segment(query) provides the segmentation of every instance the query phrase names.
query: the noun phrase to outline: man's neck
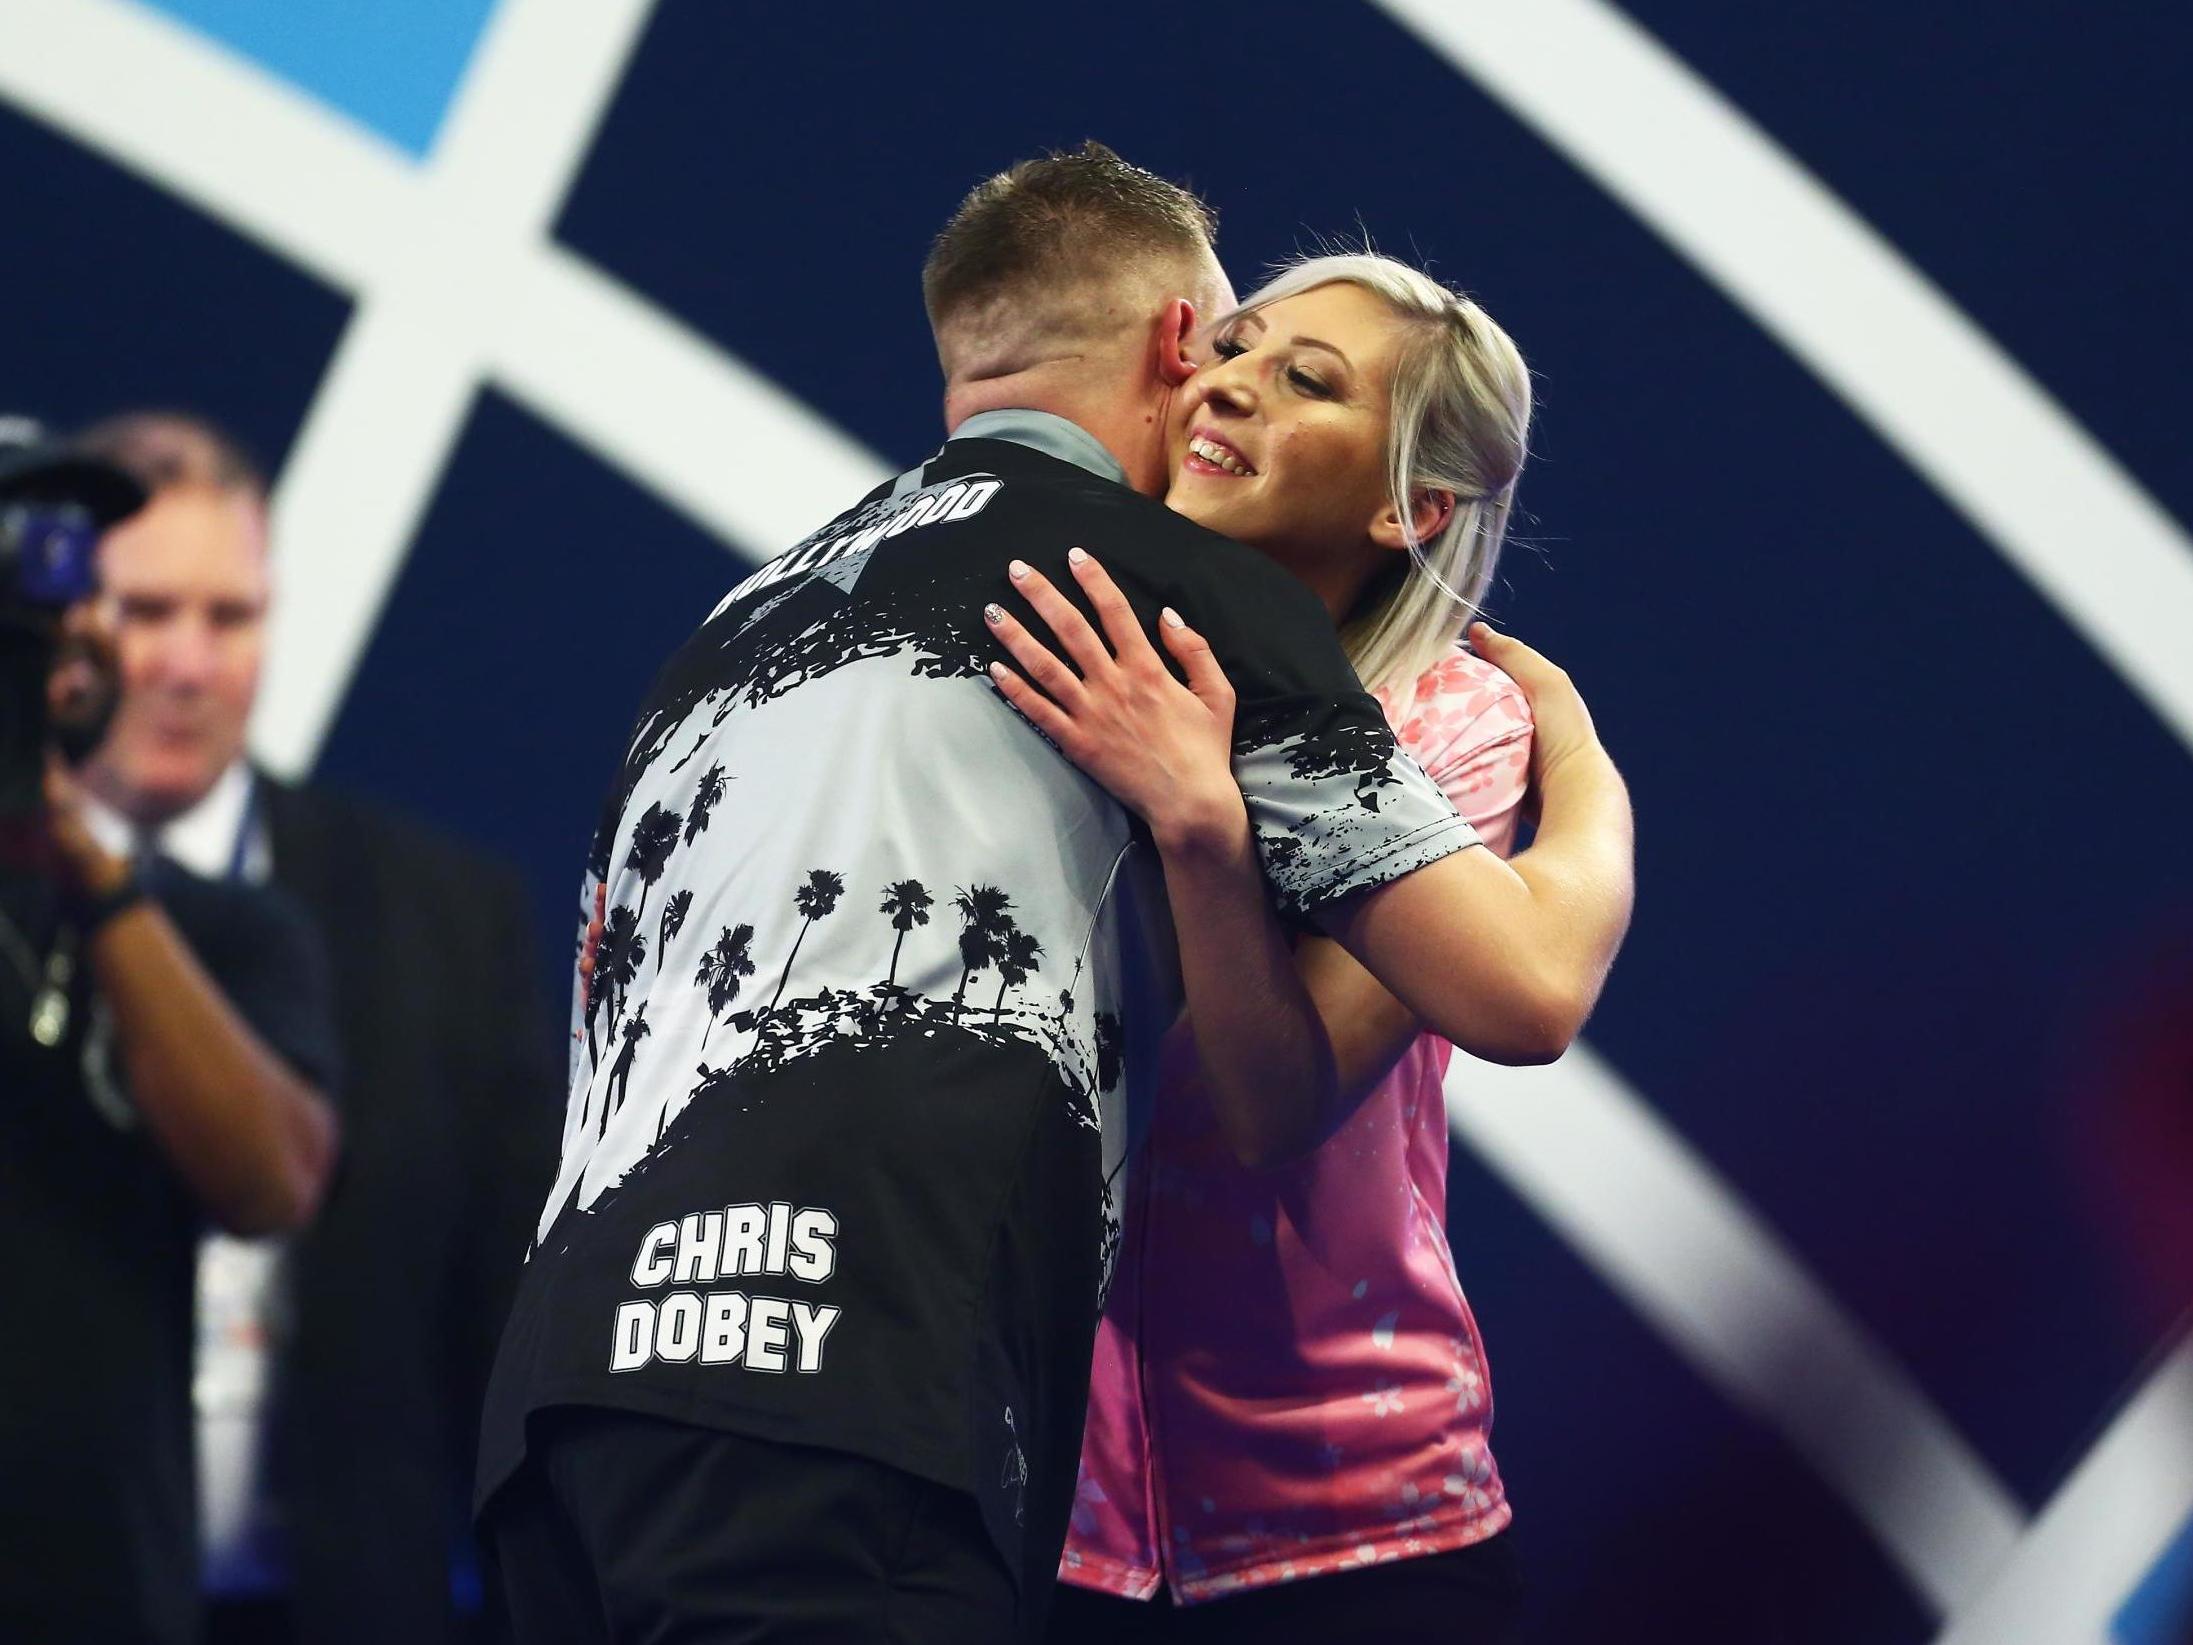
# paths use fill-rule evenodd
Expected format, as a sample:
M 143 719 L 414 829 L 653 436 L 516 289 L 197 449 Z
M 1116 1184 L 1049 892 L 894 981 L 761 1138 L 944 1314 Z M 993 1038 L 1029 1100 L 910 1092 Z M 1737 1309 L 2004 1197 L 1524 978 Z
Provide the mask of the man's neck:
M 1161 496 L 1164 486 L 1163 464 L 1150 430 L 1161 426 L 1165 409 L 1131 405 L 1125 395 L 1095 395 L 1086 391 L 1086 372 L 1074 361 L 1054 361 L 1011 374 L 949 385 L 944 406 L 947 431 L 955 430 L 971 416 L 994 410 L 1025 410 L 1045 412 L 1071 422 L 1095 438 L 1124 470 L 1127 484 L 1146 495 Z
M 1110 452 L 1095 438 L 1075 423 L 1051 413 L 1025 408 L 1012 408 L 977 413 L 961 422 L 951 433 L 948 440 L 993 439 L 1021 445 L 1074 465 L 1098 477 L 1116 484 L 1125 484 L 1126 472 Z M 911 476 L 901 476 L 900 486 L 911 490 Z

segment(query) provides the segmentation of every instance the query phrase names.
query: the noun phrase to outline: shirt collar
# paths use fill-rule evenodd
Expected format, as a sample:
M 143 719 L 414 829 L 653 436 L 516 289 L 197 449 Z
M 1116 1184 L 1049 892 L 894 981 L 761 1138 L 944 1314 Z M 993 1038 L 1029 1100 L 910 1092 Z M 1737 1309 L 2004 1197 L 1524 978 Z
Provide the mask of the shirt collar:
M 1125 467 L 1091 434 L 1062 416 L 1037 410 L 1013 408 L 988 411 L 967 418 L 951 432 L 950 440 L 982 438 L 1010 441 L 1076 465 L 1104 480 L 1124 484 L 1127 478 Z
M 86 827 L 104 848 L 118 855 L 129 855 L 152 848 L 203 878 L 225 879 L 238 859 L 238 841 L 249 814 L 253 779 L 248 763 L 240 759 L 227 768 L 195 805 L 158 827 L 141 830 L 119 812 L 88 792 L 84 797 Z

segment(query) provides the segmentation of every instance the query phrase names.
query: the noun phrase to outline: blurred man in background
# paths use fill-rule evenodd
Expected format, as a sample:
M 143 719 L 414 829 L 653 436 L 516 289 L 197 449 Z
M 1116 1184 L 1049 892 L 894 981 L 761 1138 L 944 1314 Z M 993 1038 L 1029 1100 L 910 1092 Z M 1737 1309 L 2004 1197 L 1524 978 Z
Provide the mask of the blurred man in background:
M 192 1279 L 197 1233 L 209 1223 L 245 1235 L 299 1229 L 319 1207 L 335 1166 L 334 1034 L 326 960 L 307 918 L 269 889 L 190 875 L 148 849 L 117 850 L 88 825 L 89 806 L 66 764 L 95 743 L 116 695 L 114 657 L 90 571 L 98 531 L 143 501 L 125 476 L 55 449 L 17 422 L 0 436 L 0 930 L 0 1639 L 87 1645 L 185 1645 L 198 1637 L 197 1544 L 191 1460 Z
M 110 839 L 150 837 L 201 874 L 282 887 L 319 921 L 333 959 L 347 1145 L 345 1172 L 319 1224 L 292 1244 L 209 1239 L 199 1265 L 197 1410 L 213 1641 L 431 1642 L 460 1636 L 451 1573 L 467 1564 L 461 1508 L 484 1378 L 534 1212 L 553 1164 L 562 1084 L 533 984 L 538 969 L 529 918 L 515 876 L 406 820 L 317 788 L 277 783 L 248 763 L 244 734 L 258 686 L 272 584 L 264 481 L 246 453 L 206 422 L 175 413 L 127 413 L 88 430 L 82 444 L 133 475 L 150 493 L 145 509 L 107 536 L 103 572 L 125 689 L 112 731 L 85 774 Z

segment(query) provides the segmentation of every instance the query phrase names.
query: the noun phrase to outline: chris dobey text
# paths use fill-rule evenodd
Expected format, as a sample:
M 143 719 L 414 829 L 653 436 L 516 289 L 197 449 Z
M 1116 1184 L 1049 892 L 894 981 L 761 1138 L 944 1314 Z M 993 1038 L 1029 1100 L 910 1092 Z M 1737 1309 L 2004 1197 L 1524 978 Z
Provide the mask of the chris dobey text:
M 656 1224 L 642 1238 L 629 1276 L 634 1287 L 663 1294 L 621 1303 L 615 1315 L 610 1370 L 631 1372 L 656 1361 L 738 1366 L 753 1372 L 814 1374 L 821 1369 L 825 1343 L 840 1315 L 839 1307 L 739 1289 L 707 1289 L 723 1279 L 779 1275 L 814 1285 L 828 1280 L 836 1268 L 838 1219 L 829 1209 L 773 1202 L 730 1206 Z

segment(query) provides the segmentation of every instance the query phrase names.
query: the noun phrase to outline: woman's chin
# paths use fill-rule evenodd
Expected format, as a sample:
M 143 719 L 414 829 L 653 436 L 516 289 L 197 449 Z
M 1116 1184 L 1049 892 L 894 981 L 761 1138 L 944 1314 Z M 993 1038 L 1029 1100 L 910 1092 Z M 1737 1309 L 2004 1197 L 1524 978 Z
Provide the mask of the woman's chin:
M 1166 506 L 1198 524 L 1223 532 L 1224 528 L 1219 523 L 1225 512 L 1218 499 L 1211 494 L 1209 488 L 1177 477 L 1165 496 Z

